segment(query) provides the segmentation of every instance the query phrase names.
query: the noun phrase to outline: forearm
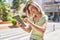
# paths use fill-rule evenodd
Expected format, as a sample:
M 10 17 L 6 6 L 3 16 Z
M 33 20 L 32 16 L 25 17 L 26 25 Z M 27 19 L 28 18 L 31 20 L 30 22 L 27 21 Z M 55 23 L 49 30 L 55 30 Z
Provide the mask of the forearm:
M 29 23 L 33 29 L 36 29 L 34 30 L 42 34 L 44 33 L 44 28 L 43 28 L 32 23 Z
M 29 33 L 30 32 L 32 28 L 30 27 L 26 28 L 22 26 L 21 28 L 25 31 Z
M 31 31 L 31 27 L 29 26 L 27 27 L 29 28 L 27 28 L 21 24 L 17 22 L 16 26 L 17 26 L 27 32 L 30 32 Z

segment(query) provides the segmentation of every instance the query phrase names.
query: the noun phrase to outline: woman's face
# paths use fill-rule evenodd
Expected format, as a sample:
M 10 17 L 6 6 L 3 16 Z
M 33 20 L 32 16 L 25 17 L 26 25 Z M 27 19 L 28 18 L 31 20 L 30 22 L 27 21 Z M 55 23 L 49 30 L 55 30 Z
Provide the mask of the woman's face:
M 38 13 L 38 9 L 31 5 L 30 4 L 29 9 L 30 13 L 34 15 L 36 15 Z

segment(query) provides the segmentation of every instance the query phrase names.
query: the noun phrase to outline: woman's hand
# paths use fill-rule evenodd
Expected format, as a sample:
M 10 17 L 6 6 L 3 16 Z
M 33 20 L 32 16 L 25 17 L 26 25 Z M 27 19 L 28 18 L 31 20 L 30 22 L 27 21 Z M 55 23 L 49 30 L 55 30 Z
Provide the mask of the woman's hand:
M 18 22 L 17 22 L 16 26 L 21 27 L 22 27 L 22 24 Z
M 25 17 L 24 22 L 28 24 L 29 22 L 28 18 L 26 18 Z

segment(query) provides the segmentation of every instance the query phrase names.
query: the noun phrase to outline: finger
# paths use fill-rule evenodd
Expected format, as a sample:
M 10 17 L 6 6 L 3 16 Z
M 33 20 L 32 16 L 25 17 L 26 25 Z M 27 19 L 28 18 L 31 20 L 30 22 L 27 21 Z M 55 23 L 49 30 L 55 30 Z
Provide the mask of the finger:
M 19 24 L 20 27 L 22 27 L 22 24 Z
M 17 22 L 16 26 L 20 26 L 21 24 Z
M 26 20 L 28 20 L 28 18 L 23 18 Z
M 25 17 L 24 22 L 27 22 L 29 20 L 26 18 Z

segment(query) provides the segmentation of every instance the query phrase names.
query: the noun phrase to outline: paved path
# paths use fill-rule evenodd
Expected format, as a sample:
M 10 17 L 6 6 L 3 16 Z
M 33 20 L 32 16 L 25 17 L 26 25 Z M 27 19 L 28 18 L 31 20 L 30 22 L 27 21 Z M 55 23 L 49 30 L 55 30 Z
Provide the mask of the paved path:
M 58 30 L 56 30 L 56 31 L 45 34 L 44 39 L 45 40 L 60 40 L 60 29 Z
M 23 29 L 16 28 L 12 28 L 14 29 L 8 29 L 10 30 L 4 29 L 6 30 L 0 30 L 0 40 L 29 40 L 30 36 L 30 33 L 28 33 L 22 30 Z
M 30 36 L 30 33 L 28 33 L 19 28 L 12 28 L 10 29 L 6 26 L 5 26 L 6 29 L 3 28 L 5 27 L 2 27 L 4 25 L 0 25 L 1 26 L 0 28 L 4 29 L 5 30 L 1 30 L 0 31 L 0 40 L 29 40 Z M 46 32 L 44 36 L 44 40 L 60 40 L 60 23 L 48 23 Z M 55 31 L 52 29 L 55 28 Z M 7 29 L 7 28 L 8 28 L 8 29 Z

